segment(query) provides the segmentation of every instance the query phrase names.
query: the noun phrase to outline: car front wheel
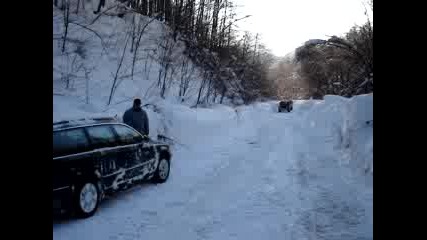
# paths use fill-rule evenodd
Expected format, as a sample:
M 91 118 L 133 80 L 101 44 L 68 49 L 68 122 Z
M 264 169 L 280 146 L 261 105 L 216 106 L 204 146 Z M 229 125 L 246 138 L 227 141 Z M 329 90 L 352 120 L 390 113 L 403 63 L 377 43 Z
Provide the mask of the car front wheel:
M 96 211 L 98 207 L 100 197 L 100 193 L 96 183 L 94 182 L 88 181 L 78 185 L 76 190 L 74 200 L 76 213 L 78 217 L 85 218 L 92 216 Z
M 155 173 L 154 180 L 157 183 L 163 183 L 168 179 L 170 170 L 170 162 L 166 159 L 160 159 L 157 169 Z

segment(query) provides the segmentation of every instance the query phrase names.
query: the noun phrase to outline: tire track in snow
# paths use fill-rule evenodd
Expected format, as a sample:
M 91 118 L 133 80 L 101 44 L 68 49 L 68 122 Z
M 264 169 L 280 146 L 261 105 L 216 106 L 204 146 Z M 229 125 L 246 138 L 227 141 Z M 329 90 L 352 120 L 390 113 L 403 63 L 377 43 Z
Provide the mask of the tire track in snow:
M 273 217 L 280 221 L 291 216 L 290 209 L 280 212 L 287 205 L 281 202 L 281 196 L 274 192 L 269 192 L 269 189 L 274 189 L 274 182 L 267 181 L 267 184 L 258 184 L 273 171 L 280 170 L 272 167 L 266 169 L 265 165 L 271 158 L 264 153 L 269 152 L 266 148 L 273 150 L 275 144 L 280 144 L 279 139 L 287 136 L 285 135 L 275 137 L 266 141 L 265 137 L 271 135 L 271 132 L 275 131 L 267 120 L 261 126 L 257 131 L 258 133 L 254 139 L 248 139 L 245 135 L 241 136 L 235 136 L 234 143 L 232 149 L 228 144 L 217 148 L 217 153 L 223 153 L 224 158 L 218 162 L 222 162 L 214 169 L 201 181 L 194 184 L 189 190 L 189 199 L 185 207 L 181 210 L 182 214 L 186 214 L 189 218 L 198 219 L 194 229 L 198 236 L 204 239 L 213 238 L 218 234 L 224 237 L 236 237 L 244 235 L 247 230 L 240 227 L 242 219 L 249 219 L 249 224 L 258 225 L 262 223 L 262 219 L 266 217 Z M 283 235 L 283 231 L 288 231 L 281 224 L 274 226 L 277 236 Z M 229 224 L 223 224 L 229 218 L 237 220 Z M 274 144 L 263 144 L 264 141 Z M 284 119 L 276 119 L 281 121 Z
M 298 160 L 296 177 L 299 183 L 302 187 L 301 193 L 304 199 L 308 199 L 308 204 L 301 213 L 297 223 L 301 227 L 300 232 L 302 233 L 301 238 L 312 239 L 352 239 L 372 239 L 372 231 L 369 218 L 369 214 L 364 206 L 367 202 L 360 197 L 366 189 L 361 189 L 346 180 L 343 176 L 344 173 L 351 170 L 340 167 L 337 157 L 340 155 L 332 136 L 325 135 L 303 140 L 311 144 L 311 148 L 301 154 Z M 302 125 L 294 129 L 302 131 Z M 305 134 L 303 138 L 309 138 Z

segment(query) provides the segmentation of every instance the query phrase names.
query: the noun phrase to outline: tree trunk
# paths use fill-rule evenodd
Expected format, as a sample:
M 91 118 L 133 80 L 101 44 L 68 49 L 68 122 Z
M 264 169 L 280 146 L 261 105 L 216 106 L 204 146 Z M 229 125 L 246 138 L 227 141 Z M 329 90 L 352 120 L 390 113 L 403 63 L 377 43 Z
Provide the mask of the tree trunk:
M 203 28 L 204 10 L 204 0 L 200 0 L 198 13 L 196 25 L 196 39 L 198 40 L 202 40 L 203 32 Z M 201 41 L 201 44 L 203 44 L 203 41 Z
M 219 46 L 221 49 L 224 45 L 225 35 L 225 25 L 227 17 L 227 12 L 228 2 L 229 1 L 225 0 L 224 6 L 224 15 L 222 19 L 220 30 L 219 42 Z
M 169 63 L 166 63 L 165 66 L 163 78 L 163 82 L 161 90 L 161 96 L 164 100 L 165 96 L 166 86 L 166 81 L 169 69 Z
M 199 89 L 198 94 L 196 105 L 197 106 L 200 102 L 201 95 L 202 91 L 203 90 L 206 83 L 206 73 L 205 73 L 201 84 Z
M 224 87 L 221 93 L 220 104 L 224 103 L 223 102 L 223 101 L 226 91 L 225 92 L 226 88 Z
M 65 4 L 64 15 L 64 27 L 65 27 L 63 40 L 62 53 L 66 52 L 65 51 L 65 46 L 68 33 L 69 19 L 69 7 L 70 5 L 68 1 L 67 2 L 66 6 Z
M 214 5 L 213 13 L 212 18 L 213 22 L 212 20 L 211 38 L 211 45 L 210 47 L 212 50 L 216 50 L 217 44 L 217 32 L 218 22 L 218 18 L 220 7 L 221 0 L 215 0 Z
M 89 104 L 89 74 L 87 70 L 85 71 L 86 85 L 86 104 Z
M 127 46 L 129 38 L 127 36 L 125 44 L 120 61 L 117 68 L 116 72 L 111 89 L 110 96 L 109 95 L 108 105 L 112 104 L 111 103 L 112 98 L 116 88 L 117 88 L 117 83 L 118 75 L 122 65 L 126 51 Z
M 79 10 L 80 4 L 80 0 L 77 1 L 76 13 L 77 15 Z
M 143 0 L 141 3 L 140 10 L 140 12 L 144 15 L 148 15 L 148 9 L 147 0 Z
M 138 36 L 138 38 L 135 44 L 135 46 L 133 50 L 134 52 L 132 60 L 132 65 L 131 72 L 132 78 L 133 80 L 134 69 L 136 61 L 136 59 L 142 36 L 145 31 L 145 30 L 149 24 L 155 20 L 153 17 L 152 19 L 143 26 L 141 30 L 140 29 L 139 31 L 140 27 L 138 24 L 138 31 L 139 29 Z
M 153 14 L 154 2 L 153 0 L 149 0 L 148 5 L 148 16 L 152 16 Z
M 97 11 L 93 12 L 96 14 L 98 14 L 101 10 L 101 8 L 105 6 L 105 0 L 100 0 L 98 6 Z
M 133 15 L 132 20 L 132 38 L 130 52 L 132 53 L 133 51 L 135 39 L 135 30 L 136 26 L 135 19 L 136 15 Z
M 172 5 L 171 0 L 163 0 L 164 2 L 164 11 L 165 21 L 169 23 L 173 22 L 172 21 Z

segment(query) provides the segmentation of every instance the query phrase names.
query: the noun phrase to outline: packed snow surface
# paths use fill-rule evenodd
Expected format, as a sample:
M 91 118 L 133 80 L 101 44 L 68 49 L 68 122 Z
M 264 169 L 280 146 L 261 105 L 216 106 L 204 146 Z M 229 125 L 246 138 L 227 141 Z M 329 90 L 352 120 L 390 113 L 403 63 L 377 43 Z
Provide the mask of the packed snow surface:
M 372 120 L 372 95 L 362 95 L 350 99 L 327 95 L 323 101 L 316 100 L 296 101 L 292 113 L 277 113 L 277 102 L 266 102 L 233 108 L 219 105 L 208 108 L 193 108 L 168 101 L 157 101 L 158 112 L 147 109 L 150 120 L 150 134 L 153 138 L 160 132 L 177 141 L 172 147 L 173 155 L 170 177 L 166 183 L 157 185 L 145 184 L 119 194 L 104 201 L 95 215 L 89 219 L 53 221 L 53 239 L 270 239 L 373 239 L 372 186 L 373 167 L 372 150 L 372 125 L 365 123 Z M 102 109 L 92 108 L 64 96 L 54 96 L 54 121 L 71 117 L 106 114 Z M 120 115 L 132 103 L 128 103 L 106 112 Z

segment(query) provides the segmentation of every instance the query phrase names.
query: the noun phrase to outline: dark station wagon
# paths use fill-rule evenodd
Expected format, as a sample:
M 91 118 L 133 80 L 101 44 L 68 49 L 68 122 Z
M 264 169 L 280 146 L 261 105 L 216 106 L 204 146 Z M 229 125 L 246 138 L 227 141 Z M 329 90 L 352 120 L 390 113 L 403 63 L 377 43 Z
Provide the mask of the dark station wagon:
M 80 217 L 90 217 L 96 212 L 98 205 L 105 196 L 127 189 L 136 184 L 149 180 L 158 183 L 164 183 L 168 178 L 170 169 L 171 153 L 169 146 L 163 143 L 157 142 L 141 134 L 129 126 L 119 122 L 112 118 L 95 118 L 72 121 L 61 121 L 53 124 L 53 205 L 54 213 L 70 210 Z

